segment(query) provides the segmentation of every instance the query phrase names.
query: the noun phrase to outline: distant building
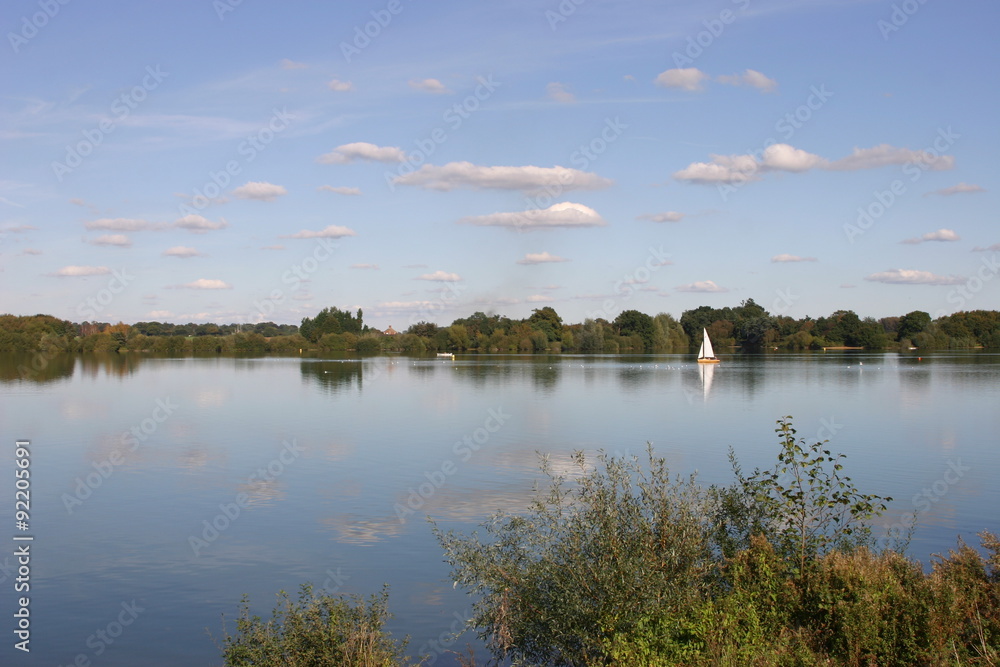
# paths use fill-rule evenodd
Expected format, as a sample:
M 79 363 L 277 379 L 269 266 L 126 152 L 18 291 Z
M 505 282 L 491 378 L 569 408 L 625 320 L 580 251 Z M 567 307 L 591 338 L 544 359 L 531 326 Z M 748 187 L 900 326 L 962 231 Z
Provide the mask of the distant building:
M 399 332 L 393 329 L 391 325 L 387 328 L 387 329 L 382 332 L 384 335 L 397 335 L 400 333 Z

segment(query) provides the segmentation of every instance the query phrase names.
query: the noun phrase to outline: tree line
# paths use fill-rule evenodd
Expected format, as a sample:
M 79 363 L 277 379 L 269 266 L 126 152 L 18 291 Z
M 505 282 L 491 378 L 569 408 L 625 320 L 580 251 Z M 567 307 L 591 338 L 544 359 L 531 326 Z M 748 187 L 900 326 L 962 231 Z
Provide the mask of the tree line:
M 444 326 L 422 320 L 393 336 L 365 324 L 361 308 L 354 313 L 334 307 L 325 308 L 313 317 L 304 317 L 298 326 L 271 322 L 241 324 L 137 322 L 133 324 L 91 322 L 75 323 L 44 314 L 29 316 L 0 315 L 0 351 L 33 353 L 143 351 L 172 354 L 297 352 L 302 349 L 324 352 L 354 351 L 359 353 L 400 352 L 412 354 L 473 351 L 491 353 L 685 353 L 700 343 L 702 329 L 707 329 L 717 351 L 801 350 L 844 347 L 869 350 L 1000 348 L 1000 311 L 964 311 L 934 319 L 926 311 L 914 311 L 898 316 L 861 318 L 852 310 L 839 310 L 819 319 L 772 314 L 750 298 L 733 307 L 715 308 L 706 305 L 683 312 L 679 320 L 667 312 L 653 315 L 626 309 L 612 320 L 597 318 L 567 324 L 550 305 L 536 309 L 524 320 L 477 312 Z

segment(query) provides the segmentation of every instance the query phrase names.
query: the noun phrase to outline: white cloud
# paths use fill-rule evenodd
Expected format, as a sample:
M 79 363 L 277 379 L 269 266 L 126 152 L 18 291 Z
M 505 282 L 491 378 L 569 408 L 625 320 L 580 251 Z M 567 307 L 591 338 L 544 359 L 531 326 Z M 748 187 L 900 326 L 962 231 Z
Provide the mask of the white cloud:
M 667 88 L 679 88 L 690 91 L 699 91 L 703 89 L 701 82 L 709 76 L 696 68 L 677 68 L 675 69 L 669 69 L 659 74 L 654 81 L 656 85 Z
M 287 189 L 282 186 L 265 182 L 249 182 L 231 191 L 234 196 L 241 199 L 245 199 L 263 201 L 273 201 L 278 197 L 287 194 Z
M 183 284 L 177 287 L 182 288 L 205 290 L 232 289 L 232 285 L 218 279 L 206 279 L 202 278 L 189 283 Z
M 544 295 L 529 295 L 525 300 L 526 302 L 531 303 L 550 303 L 554 302 L 554 299 L 548 296 Z
M 929 241 L 946 242 L 952 242 L 959 241 L 960 237 L 955 231 L 948 229 L 940 229 L 936 231 L 924 234 L 922 236 L 903 240 L 901 243 L 906 244 L 918 244 Z
M 557 256 L 553 255 L 546 251 L 539 253 L 527 253 L 524 258 L 517 261 L 518 264 L 525 265 L 529 265 L 545 263 L 551 263 L 566 262 L 570 260 Z
M 911 162 L 923 165 L 933 170 L 945 170 L 952 169 L 954 165 L 954 157 L 949 155 L 938 156 L 926 151 L 894 147 L 887 144 L 881 144 L 871 148 L 863 149 L 855 148 L 850 156 L 844 157 L 829 164 L 827 168 L 834 170 L 853 170 L 870 169 L 885 166 L 906 164 Z
M 402 162 L 406 160 L 406 153 L 398 147 L 382 147 L 366 142 L 355 142 L 336 147 L 334 150 L 317 158 L 317 162 L 324 164 L 345 164 L 360 160 L 390 163 L 395 162 Z
M 373 270 L 379 270 L 379 266 L 376 264 L 364 263 L 359 264 L 353 264 L 348 267 L 352 269 Z
M 194 233 L 204 233 L 208 231 L 223 229 L 229 225 L 223 218 L 217 222 L 213 222 L 197 214 L 189 214 L 175 221 L 174 226 L 181 228 L 186 229 Z
M 62 268 L 55 272 L 49 275 L 57 277 L 81 277 L 110 274 L 111 270 L 107 267 L 103 266 L 81 266 L 71 265 Z
M 746 69 L 743 74 L 725 75 L 721 75 L 716 78 L 718 82 L 729 85 L 754 87 L 764 93 L 773 92 L 777 86 L 777 82 L 758 71 L 750 69 Z
M 304 69 L 309 66 L 304 63 L 296 62 L 289 59 L 285 58 L 278 62 L 283 69 L 287 70 Z
M 173 312 L 166 310 L 154 310 L 147 313 L 147 317 L 151 318 L 154 320 L 173 317 Z
M 458 274 L 454 273 L 450 273 L 440 270 L 431 273 L 422 275 L 413 279 L 416 280 L 450 282 L 457 282 L 462 280 Z
M 926 195 L 931 195 L 935 194 L 945 196 L 951 196 L 957 194 L 974 193 L 985 192 L 986 190 L 979 185 L 962 183 L 956 185 L 926 193 Z
M 415 79 L 409 81 L 409 86 L 416 90 L 437 94 L 446 94 L 452 92 L 442 83 L 438 80 L 433 78 L 419 80 Z
M 322 185 L 317 188 L 318 191 L 326 191 L 348 196 L 356 196 L 362 194 L 360 188 L 355 187 Z
M 131 247 L 132 243 L 130 239 L 126 235 L 120 234 L 106 234 L 100 236 L 92 241 L 90 242 L 95 245 L 113 246 L 126 248 Z
M 966 279 L 956 276 L 940 276 L 927 271 L 916 270 L 890 269 L 891 270 L 870 274 L 864 280 L 889 284 L 911 284 L 934 285 L 951 285 L 964 284 Z
M 24 255 L 28 255 L 35 256 L 43 254 L 41 250 L 36 249 L 32 248 L 25 248 L 21 254 Z
M 280 238 L 299 239 L 332 238 L 340 238 L 350 236 L 356 236 L 356 232 L 344 226 L 331 225 L 321 230 L 316 231 L 310 230 L 302 230 L 294 234 L 281 236 Z
M 328 83 L 328 87 L 331 91 L 338 92 L 349 92 L 354 90 L 354 84 L 350 81 L 344 81 L 337 79 L 333 79 Z
M 770 262 L 775 263 L 800 262 L 814 262 L 819 261 L 814 257 L 805 257 L 788 254 L 780 254 L 772 257 Z
M 817 167 L 823 167 L 827 161 L 816 155 L 800 149 L 795 148 L 787 144 L 774 144 L 766 148 L 762 155 L 761 165 L 767 170 L 797 172 L 802 172 Z
M 741 183 L 760 179 L 757 173 L 760 169 L 760 164 L 751 156 L 725 156 L 712 154 L 710 162 L 696 162 L 672 174 L 674 179 L 696 184 Z
M 475 189 L 485 188 L 530 191 L 540 190 L 549 187 L 561 192 L 578 189 L 593 190 L 609 187 L 613 182 L 596 174 L 559 166 L 549 168 L 530 165 L 524 166 L 481 166 L 466 162 L 452 162 L 441 166 L 425 165 L 414 172 L 396 177 L 392 183 L 416 186 L 434 190 L 448 191 L 456 188 L 465 187 Z
M 501 212 L 485 215 L 461 218 L 458 223 L 482 226 L 496 226 L 527 230 L 541 228 L 564 228 L 606 226 L 606 222 L 596 211 L 584 205 L 570 202 L 562 202 L 543 209 L 535 209 L 519 212 Z
M 156 226 L 145 220 L 141 219 L 119 218 L 103 218 L 86 222 L 85 227 L 89 230 L 100 230 L 130 232 L 150 230 L 155 228 Z
M 576 98 L 574 94 L 570 92 L 567 84 L 556 82 L 552 82 L 546 85 L 546 91 L 549 98 L 557 102 L 564 103 L 572 103 L 576 102 Z
M 973 248 L 973 252 L 1000 252 L 1000 243 L 996 243 L 988 247 L 977 246 Z M 27 252 L 27 250 L 24 251 Z
M 647 220 L 658 223 L 669 222 L 679 222 L 686 216 L 683 213 L 672 211 L 653 214 L 643 214 L 637 217 L 638 220 Z
M 762 174 L 776 171 L 798 173 L 819 169 L 844 171 L 876 168 L 889 165 L 917 163 L 934 170 L 952 169 L 954 162 L 953 156 L 935 156 L 927 152 L 894 147 L 884 144 L 867 149 L 855 149 L 850 156 L 833 161 L 786 144 L 772 144 L 759 154 L 725 155 L 711 154 L 709 162 L 695 162 L 672 174 L 674 179 L 697 184 L 741 183 L 759 180 Z
M 716 293 L 729 292 L 728 288 L 721 287 L 709 279 L 708 281 L 697 281 L 693 283 L 676 287 L 676 291 L 683 292 L 708 293 Z
M 176 246 L 169 248 L 162 253 L 165 256 L 169 256 L 182 258 L 186 258 L 198 256 L 202 256 L 202 253 L 191 247 L 181 246 Z

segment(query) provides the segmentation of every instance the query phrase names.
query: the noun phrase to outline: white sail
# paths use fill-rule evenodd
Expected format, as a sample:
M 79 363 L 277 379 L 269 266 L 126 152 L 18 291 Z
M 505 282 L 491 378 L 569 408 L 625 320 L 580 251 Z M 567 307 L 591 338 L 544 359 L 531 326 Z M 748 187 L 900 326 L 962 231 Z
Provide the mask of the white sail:
M 703 341 L 700 349 L 698 358 L 714 358 L 715 356 L 711 341 L 707 333 L 707 329 L 703 329 Z

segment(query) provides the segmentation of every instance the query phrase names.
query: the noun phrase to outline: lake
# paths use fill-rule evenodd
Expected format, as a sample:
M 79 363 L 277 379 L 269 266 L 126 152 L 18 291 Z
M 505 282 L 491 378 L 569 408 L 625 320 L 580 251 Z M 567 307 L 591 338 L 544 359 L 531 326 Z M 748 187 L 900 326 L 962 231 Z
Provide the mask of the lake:
M 304 581 L 340 593 L 374 593 L 389 583 L 393 634 L 411 634 L 411 652 L 434 652 L 442 634 L 471 612 L 470 600 L 451 581 L 426 515 L 443 527 L 469 530 L 497 509 L 524 509 L 537 476 L 538 452 L 549 453 L 555 469 L 568 471 L 574 449 L 641 455 L 649 441 L 677 473 L 695 472 L 704 484 L 731 482 L 727 453 L 732 446 L 746 471 L 773 464 L 777 449 L 775 420 L 791 414 L 800 437 L 829 440 L 831 449 L 847 454 L 845 471 L 862 491 L 895 497 L 880 525 L 901 525 L 918 513 L 909 553 L 921 560 L 954 546 L 957 535 L 978 546 L 977 531 L 1000 531 L 1000 446 L 1000 355 L 985 352 L 885 353 L 829 352 L 732 356 L 713 368 L 695 365 L 690 355 L 540 356 L 459 355 L 457 359 L 382 357 L 363 359 L 269 358 L 158 358 L 134 355 L 36 359 L 0 355 L 0 417 L 6 442 L 0 468 L 3 486 L 0 518 L 9 536 L 30 534 L 30 656 L 13 648 L 15 548 L 27 542 L 9 541 L 0 554 L 4 664 L 70 665 L 81 656 L 95 665 L 218 665 L 225 613 L 231 632 L 241 596 L 247 593 L 257 614 L 268 616 L 280 588 L 294 593 Z M 31 484 L 30 531 L 14 529 L 14 442 L 29 439 Z M 434 664 L 455 665 L 451 655 L 441 655 Z

